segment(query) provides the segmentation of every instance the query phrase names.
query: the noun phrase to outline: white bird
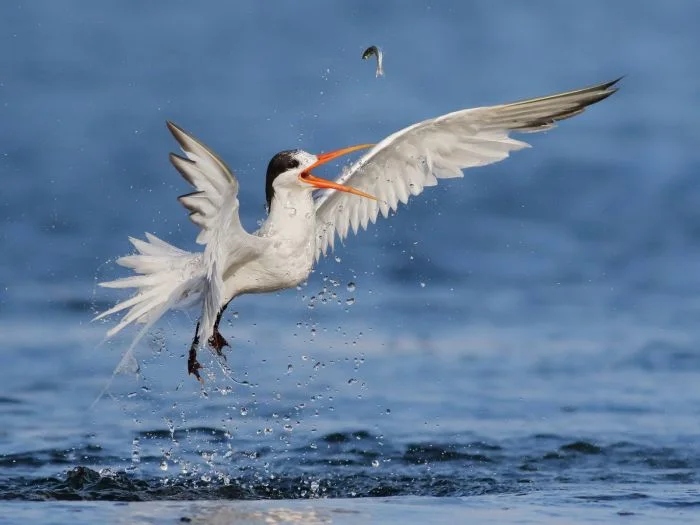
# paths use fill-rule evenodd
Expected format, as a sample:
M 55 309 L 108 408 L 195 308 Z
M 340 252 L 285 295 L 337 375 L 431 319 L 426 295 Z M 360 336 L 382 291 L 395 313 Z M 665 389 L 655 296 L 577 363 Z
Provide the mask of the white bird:
M 275 155 L 268 165 L 266 179 L 267 218 L 257 231 L 248 234 L 242 227 L 239 216 L 238 183 L 232 171 L 213 151 L 171 122 L 166 123 L 186 156 L 170 155 L 171 162 L 196 191 L 180 197 L 179 201 L 190 211 L 190 219 L 201 228 L 195 242 L 204 246 L 203 252 L 184 251 L 146 232 L 145 240 L 129 238 L 138 253 L 117 259 L 117 263 L 134 271 L 135 275 L 99 284 L 108 288 L 135 288 L 137 293 L 94 318 L 101 318 L 128 309 L 118 324 L 107 332 L 109 338 L 133 322 L 144 325 L 125 354 L 117 370 L 133 358 L 132 353 L 138 341 L 167 310 L 195 305 L 201 306 L 201 314 L 189 353 L 188 372 L 201 381 L 196 353 L 203 340 L 221 357 L 223 347 L 229 345 L 217 329 L 223 313 L 230 301 L 243 294 L 270 292 L 293 287 L 306 280 L 317 260 L 333 248 L 336 235 L 341 239 L 375 222 L 380 212 L 384 216 L 442 178 L 462 177 L 464 169 L 498 162 L 514 151 L 529 147 L 527 143 L 510 137 L 511 132 L 536 132 L 551 128 L 559 121 L 582 113 L 586 107 L 602 100 L 616 92 L 616 80 L 573 91 L 501 105 L 460 110 L 406 127 L 374 145 L 360 145 L 318 155 L 299 150 L 284 151 Z M 310 170 L 344 154 L 371 147 L 370 151 L 353 164 L 334 182 L 315 177 Z M 312 192 L 318 189 L 327 190 L 315 199 Z

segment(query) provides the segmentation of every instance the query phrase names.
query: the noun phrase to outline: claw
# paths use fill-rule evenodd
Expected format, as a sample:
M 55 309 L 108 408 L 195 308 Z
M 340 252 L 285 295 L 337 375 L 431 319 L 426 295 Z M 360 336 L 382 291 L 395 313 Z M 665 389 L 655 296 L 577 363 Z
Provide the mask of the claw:
M 199 343 L 199 337 L 198 333 L 199 329 L 199 324 L 198 322 L 195 332 L 195 336 L 193 339 L 191 346 L 189 350 L 188 363 L 188 374 L 194 375 L 199 382 L 204 383 L 200 375 L 199 371 L 203 366 L 198 362 L 197 357 L 197 347 Z
M 217 355 L 223 357 L 224 355 L 222 351 L 225 346 L 230 346 L 226 340 L 220 333 L 216 328 L 214 334 L 209 338 L 208 343 L 212 348 L 216 351 Z
M 188 374 L 194 375 L 199 382 L 204 383 L 200 375 L 199 370 L 203 367 L 198 361 L 196 357 L 196 350 L 192 348 L 190 351 L 188 361 Z
M 204 383 L 198 370 L 202 369 L 202 365 L 197 361 L 197 348 L 199 344 L 199 329 L 200 325 L 198 321 L 195 331 L 195 335 L 189 350 L 188 365 L 188 374 L 194 375 L 199 382 Z M 217 355 L 225 360 L 225 356 L 223 353 L 223 348 L 230 345 L 217 329 L 224 309 L 222 309 L 217 316 L 213 329 L 213 334 L 208 340 L 208 344 L 216 351 Z

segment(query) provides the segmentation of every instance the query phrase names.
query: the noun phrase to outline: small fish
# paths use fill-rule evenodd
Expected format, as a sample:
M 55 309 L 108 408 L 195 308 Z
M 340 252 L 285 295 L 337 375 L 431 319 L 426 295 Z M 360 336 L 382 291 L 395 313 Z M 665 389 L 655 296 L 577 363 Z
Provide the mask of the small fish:
M 377 59 L 376 77 L 382 76 L 384 75 L 383 66 L 383 53 L 378 47 L 373 45 L 369 47 L 364 51 L 362 55 L 362 59 L 365 60 L 369 58 L 373 55 L 375 55 Z

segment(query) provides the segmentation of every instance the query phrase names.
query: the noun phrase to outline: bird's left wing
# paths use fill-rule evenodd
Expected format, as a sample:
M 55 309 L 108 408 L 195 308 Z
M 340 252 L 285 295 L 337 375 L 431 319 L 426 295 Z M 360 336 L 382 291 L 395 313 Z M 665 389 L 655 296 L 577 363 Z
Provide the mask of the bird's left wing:
M 536 132 L 551 128 L 559 121 L 582 113 L 587 106 L 606 98 L 617 90 L 614 86 L 620 79 L 573 91 L 501 105 L 462 110 L 412 125 L 391 135 L 379 143 L 339 177 L 336 182 L 349 185 L 377 197 L 375 201 L 335 190 L 328 191 L 316 200 L 316 236 L 317 258 L 333 249 L 336 232 L 343 240 L 351 229 L 355 233 L 377 219 L 379 212 L 385 217 L 398 207 L 398 202 L 406 203 L 411 195 L 419 195 L 426 186 L 434 186 L 440 178 L 463 177 L 462 169 L 487 165 L 505 159 L 513 151 L 529 147 L 528 143 L 510 138 L 510 132 Z

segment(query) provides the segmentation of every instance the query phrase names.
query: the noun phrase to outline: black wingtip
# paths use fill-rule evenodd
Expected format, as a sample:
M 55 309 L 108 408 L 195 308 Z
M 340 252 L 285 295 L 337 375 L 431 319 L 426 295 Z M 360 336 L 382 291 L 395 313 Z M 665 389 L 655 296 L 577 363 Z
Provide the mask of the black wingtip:
M 622 80 L 626 76 L 624 75 L 611 81 L 603 83 L 591 89 L 592 92 L 596 93 L 592 98 L 587 99 L 583 107 L 588 106 L 603 100 L 609 97 L 618 91 L 620 87 L 616 87 L 616 84 Z
M 188 135 L 182 128 L 170 120 L 166 120 L 166 125 L 168 129 L 171 133 L 175 139 L 180 145 L 184 149 L 185 145 L 185 141 L 184 137 Z
M 189 173 L 185 166 L 186 164 L 193 165 L 196 164 L 189 159 L 181 156 L 175 153 L 170 152 L 169 155 L 169 159 L 171 163 L 184 179 L 193 186 L 196 187 L 196 183 Z
M 172 152 L 170 152 L 169 155 L 170 162 L 177 168 L 178 167 L 178 163 L 182 163 L 195 164 L 195 162 L 194 162 L 188 158 L 182 156 Z
M 617 84 L 623 79 L 627 76 L 623 75 L 611 81 L 604 84 L 603 85 L 604 89 L 609 89 L 616 85 Z M 616 92 L 619 88 L 620 87 L 617 87 L 610 91 Z

